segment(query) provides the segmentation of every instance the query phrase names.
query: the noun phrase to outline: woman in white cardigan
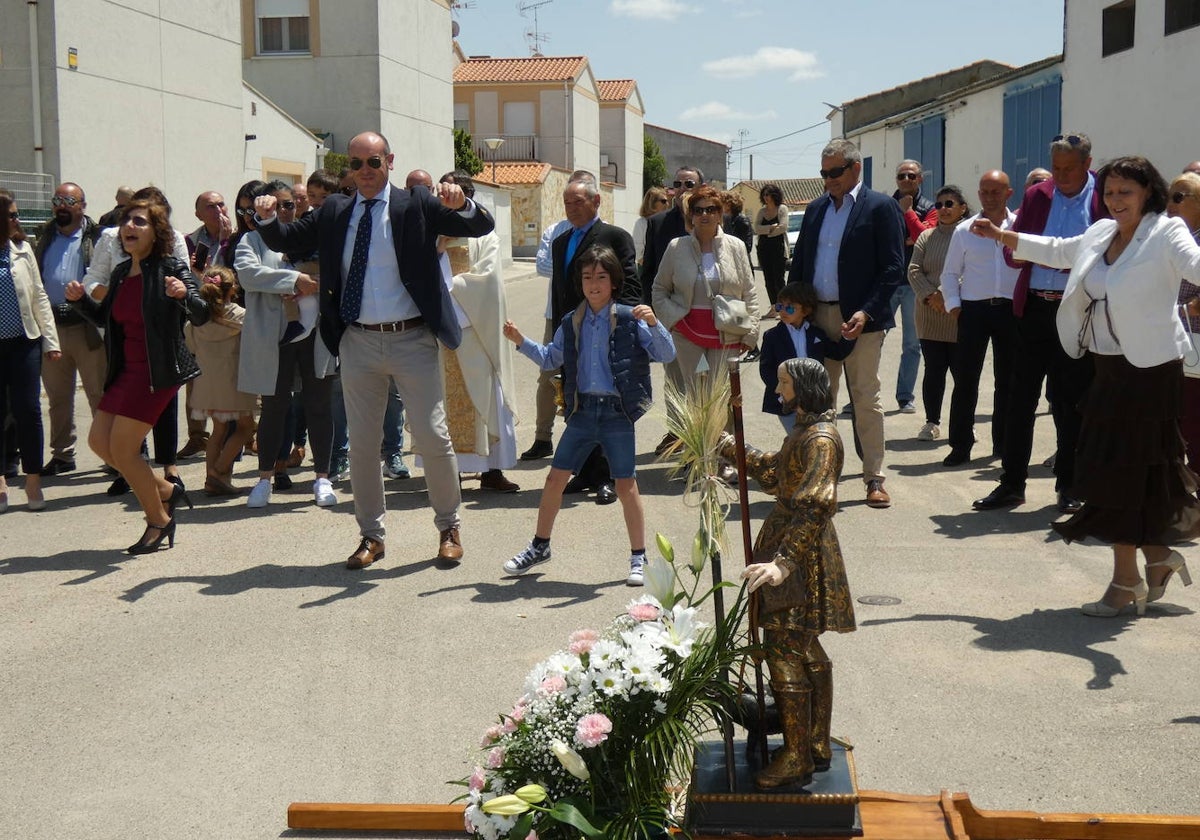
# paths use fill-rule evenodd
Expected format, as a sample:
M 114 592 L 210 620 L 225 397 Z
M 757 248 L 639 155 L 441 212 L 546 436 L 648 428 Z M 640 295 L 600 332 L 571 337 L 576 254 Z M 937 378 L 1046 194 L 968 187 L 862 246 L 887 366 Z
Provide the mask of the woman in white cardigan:
M 274 194 L 280 202 L 279 220 L 289 223 L 295 207 L 285 207 L 291 200 L 290 189 L 280 183 L 249 182 L 237 193 L 238 214 L 251 230 L 240 238 L 235 251 L 234 268 L 245 294 L 245 315 L 239 364 L 238 391 L 262 395 L 258 434 L 259 479 L 248 497 L 247 507 L 260 508 L 268 506 L 277 458 L 284 439 L 286 418 L 294 383 L 299 376 L 314 465 L 314 502 L 321 507 L 333 506 L 337 500 L 328 477 L 332 443 L 331 387 L 337 364 L 314 328 L 297 338 L 285 335 L 289 322 L 284 310 L 284 296 L 316 295 L 318 279 L 291 267 L 282 254 L 269 250 L 254 227 L 253 202 L 260 195 Z
M 1092 537 L 1114 546 L 1113 580 L 1100 601 L 1082 605 L 1084 615 L 1112 617 L 1131 602 L 1140 616 L 1147 602 L 1162 598 L 1169 578 L 1178 571 L 1185 585 L 1191 584 L 1184 558 L 1170 546 L 1200 535 L 1200 502 L 1196 500 L 1197 478 L 1184 464 L 1184 444 L 1178 428 L 1182 402 L 1182 358 L 1191 348 L 1175 307 L 1181 278 L 1200 282 L 1200 250 L 1184 222 L 1164 216 L 1168 193 L 1164 179 L 1144 157 L 1121 157 L 1099 171 L 1096 185 L 1112 218 L 1096 222 L 1080 236 L 1064 239 L 1001 231 L 985 219 L 974 221 L 972 231 L 1012 248 L 1016 258 L 1055 268 L 1071 268 L 1057 320 L 1060 341 L 1069 355 L 1092 354 L 1096 375 L 1082 405 L 1083 421 L 1077 448 L 1076 487 L 1072 493 L 1086 502 L 1070 519 L 1052 526 L 1068 541 Z M 1137 565 L 1137 549 L 1145 555 L 1145 580 Z
M 744 245 L 740 240 L 724 235 L 721 229 L 722 207 L 718 191 L 704 184 L 690 194 L 687 211 L 692 227 L 691 234 L 677 238 L 668 245 L 653 283 L 652 306 L 656 315 L 673 334 L 679 364 L 687 384 L 697 382 L 697 369 L 701 356 L 705 357 L 709 369 L 715 373 L 724 371 L 724 357 L 756 348 L 759 334 L 758 305 L 753 275 Z M 752 321 L 750 333 L 739 335 L 717 331 L 713 318 L 712 297 L 716 294 L 745 302 Z
M 11 409 L 15 423 L 16 435 L 29 510 L 36 511 L 45 507 L 40 478 L 44 444 L 40 397 L 41 355 L 53 361 L 61 357 L 53 315 L 32 249 L 26 241 L 20 225 L 18 208 L 12 194 L 0 190 L 0 426 Z M 0 514 L 8 509 L 8 485 L 0 468 Z M 5 436 L 0 432 L 0 451 Z M 0 457 L 0 463 L 7 463 L 7 457 Z

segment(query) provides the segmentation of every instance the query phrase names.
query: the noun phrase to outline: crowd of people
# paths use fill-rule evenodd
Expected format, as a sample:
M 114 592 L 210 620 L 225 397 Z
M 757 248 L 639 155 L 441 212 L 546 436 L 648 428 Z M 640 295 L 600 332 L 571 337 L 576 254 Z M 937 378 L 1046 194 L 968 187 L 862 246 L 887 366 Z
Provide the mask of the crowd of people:
M 1101 600 L 1083 606 L 1086 615 L 1107 616 L 1161 598 L 1172 575 L 1191 581 L 1178 545 L 1200 532 L 1193 458 L 1200 454 L 1200 348 L 1200 164 L 1169 183 L 1142 157 L 1119 157 L 1093 172 L 1091 141 L 1081 133 L 1059 135 L 1049 143 L 1050 170 L 1030 171 L 1014 214 L 1011 174 L 992 168 L 979 179 L 977 213 L 965 188 L 948 183 L 925 195 L 920 161 L 901 161 L 891 196 L 864 185 L 862 152 L 849 140 L 832 140 L 821 153 L 824 194 L 806 207 L 794 251 L 787 248 L 788 208 L 778 185 L 765 185 L 752 223 L 737 195 L 714 190 L 695 166 L 680 166 L 671 185 L 648 190 L 632 233 L 600 219 L 600 188 L 591 172 L 573 172 L 563 192 L 563 219 L 544 231 L 536 269 L 548 281 L 542 340 L 527 339 L 507 317 L 498 236 L 466 173 L 409 172 L 403 187 L 393 181 L 394 156 L 386 137 L 369 131 L 351 139 L 345 174 L 315 173 L 304 183 L 248 181 L 231 206 L 214 190 L 194 199 L 198 228 L 184 236 L 171 223 L 171 207 L 158 188 L 120 189 L 116 206 L 94 223 L 77 183 L 56 187 L 51 218 L 28 243 L 12 193 L 0 192 L 0 413 L 9 419 L 1 446 L 0 513 L 9 507 L 8 479 L 22 472 L 28 509 L 45 508 L 41 479 L 75 470 L 74 398 L 78 378 L 92 411 L 88 444 L 113 475 L 112 495 L 133 491 L 147 524 L 130 553 L 146 553 L 174 544 L 177 506 L 191 504 L 176 463 L 203 452 L 209 496 L 245 496 L 250 508 L 269 508 L 272 491 L 291 487 L 290 471 L 312 455 L 314 504 L 334 507 L 337 483 L 349 476 L 360 539 L 346 566 L 362 570 L 386 556 L 384 477 L 408 478 L 402 455 L 405 425 L 424 475 L 443 564 L 462 559 L 461 480 L 469 472 L 489 491 L 517 492 L 503 470 L 553 456 L 531 543 L 503 566 L 517 576 L 550 559 L 550 533 L 564 493 L 594 492 L 598 505 L 621 501 L 630 544 L 628 584 L 641 585 L 646 533 L 634 470 L 634 425 L 651 403 L 650 365 L 659 362 L 678 393 L 693 393 L 705 373 L 720 378 L 730 357 L 757 358 L 765 389 L 762 408 L 792 434 L 797 418 L 778 398 L 782 365 L 796 358 L 823 363 L 833 406 L 844 378 L 867 506 L 889 508 L 880 363 L 886 335 L 899 328 L 898 411 L 917 412 L 917 375 L 923 359 L 921 442 L 941 440 L 947 376 L 952 378 L 945 467 L 972 462 L 980 378 L 990 347 L 994 374 L 990 453 L 1002 463 L 1000 483 L 973 508 L 1004 510 L 1025 502 L 1035 412 L 1045 384 L 1056 430 L 1054 468 L 1060 534 L 1069 541 L 1091 537 L 1113 545 L 1114 575 Z M 513 345 L 539 367 L 533 441 L 518 457 L 515 423 Z M 258 480 L 248 489 L 234 485 L 234 462 L 256 456 Z M 50 421 L 47 461 L 39 394 L 44 384 Z M 187 442 L 179 448 L 179 391 L 185 402 Z M 757 295 L 751 256 L 764 274 L 767 301 Z M 567 427 L 555 448 L 552 432 L 560 403 Z M 654 449 L 667 458 L 679 443 L 669 433 Z M 737 480 L 733 458 L 721 457 L 721 479 Z

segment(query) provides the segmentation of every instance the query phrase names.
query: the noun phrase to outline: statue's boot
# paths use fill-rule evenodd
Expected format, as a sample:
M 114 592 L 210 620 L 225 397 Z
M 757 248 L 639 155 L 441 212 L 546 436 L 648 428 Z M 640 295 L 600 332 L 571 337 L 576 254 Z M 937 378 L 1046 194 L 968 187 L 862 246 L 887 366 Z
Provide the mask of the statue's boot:
M 769 765 L 755 775 L 755 783 L 758 788 L 769 789 L 789 785 L 805 785 L 812 781 L 813 763 L 811 752 L 811 690 L 807 685 L 795 683 L 784 683 L 771 680 L 771 686 L 779 713 L 784 742 L 783 747 L 775 751 Z
M 812 688 L 811 739 L 811 750 L 815 772 L 824 772 L 830 769 L 832 757 L 830 738 L 833 694 L 831 662 L 806 663 L 805 670 Z

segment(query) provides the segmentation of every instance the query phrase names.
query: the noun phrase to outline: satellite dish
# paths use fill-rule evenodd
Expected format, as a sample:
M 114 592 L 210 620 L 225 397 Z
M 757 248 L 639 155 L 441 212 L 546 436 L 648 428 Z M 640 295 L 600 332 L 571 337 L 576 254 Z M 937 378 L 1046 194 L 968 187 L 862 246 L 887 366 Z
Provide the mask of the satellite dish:
M 457 20 L 452 20 L 452 37 L 458 37 L 460 30 L 460 26 Z

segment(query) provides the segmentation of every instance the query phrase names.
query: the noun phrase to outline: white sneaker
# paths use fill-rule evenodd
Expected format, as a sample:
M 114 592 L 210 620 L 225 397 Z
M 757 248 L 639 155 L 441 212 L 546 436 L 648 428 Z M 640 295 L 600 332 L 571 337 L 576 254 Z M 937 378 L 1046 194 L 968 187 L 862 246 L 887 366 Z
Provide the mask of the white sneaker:
M 333 490 L 332 485 L 328 478 L 317 478 L 313 485 L 314 498 L 317 506 L 322 507 L 330 507 L 337 504 L 337 498 Z
M 642 586 L 644 582 L 644 572 L 645 554 L 631 555 L 630 570 L 625 583 L 629 586 Z
M 267 506 L 271 497 L 272 487 L 270 479 L 260 479 L 252 489 L 247 500 L 247 506 L 250 508 L 262 508 Z
M 926 423 L 919 432 L 917 436 L 917 440 L 928 441 L 937 440 L 940 436 L 940 429 L 939 425 L 932 423 Z

